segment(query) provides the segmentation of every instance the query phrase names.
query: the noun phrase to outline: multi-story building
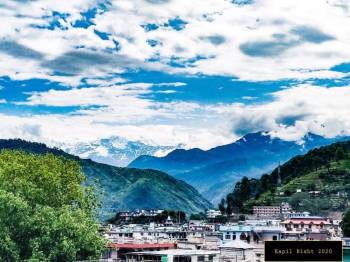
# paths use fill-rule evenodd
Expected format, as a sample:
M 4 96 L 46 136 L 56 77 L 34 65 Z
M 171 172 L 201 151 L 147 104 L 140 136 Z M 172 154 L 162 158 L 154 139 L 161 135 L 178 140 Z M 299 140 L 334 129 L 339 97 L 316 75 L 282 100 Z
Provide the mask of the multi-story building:
M 206 217 L 209 219 L 213 219 L 221 215 L 221 212 L 218 210 L 208 210 L 206 213 Z
M 281 207 L 279 206 L 254 206 L 253 209 L 253 213 L 256 217 L 261 218 L 276 218 L 281 216 Z
M 220 231 L 222 234 L 222 241 L 242 240 L 248 242 L 262 242 L 268 240 L 279 240 L 282 238 L 283 228 L 278 225 L 271 225 L 268 224 L 264 225 L 242 225 L 224 226 L 220 226 Z
M 328 220 L 322 217 L 310 216 L 303 217 L 295 217 L 289 218 L 282 222 L 281 223 L 285 230 L 284 234 L 286 239 L 319 240 L 327 240 L 331 236 L 330 232 L 332 225 Z
M 142 216 L 151 218 L 161 214 L 164 210 L 152 209 L 148 209 L 150 210 L 141 210 L 129 211 L 119 212 L 118 214 L 121 220 L 128 221 L 132 219 L 133 218 Z

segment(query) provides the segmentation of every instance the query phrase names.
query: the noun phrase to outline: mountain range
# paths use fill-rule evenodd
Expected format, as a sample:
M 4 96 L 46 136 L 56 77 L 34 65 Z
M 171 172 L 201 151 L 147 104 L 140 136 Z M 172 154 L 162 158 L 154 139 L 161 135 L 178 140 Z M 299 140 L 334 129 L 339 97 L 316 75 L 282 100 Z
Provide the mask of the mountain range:
M 100 139 L 92 142 L 82 142 L 75 144 L 61 144 L 55 145 L 58 147 L 69 153 L 80 157 L 84 159 L 91 159 L 97 162 L 122 167 L 126 166 L 132 161 L 141 155 L 162 156 L 177 148 L 181 147 L 181 145 L 175 146 L 162 146 L 150 145 L 143 143 L 139 141 L 130 141 L 124 138 L 116 136 L 112 136 L 112 137 Z
M 312 149 L 339 141 L 346 140 L 346 137 L 326 138 L 310 133 L 304 136 L 301 142 L 286 141 L 272 136 L 265 132 L 256 132 L 244 136 L 235 142 L 230 144 L 216 147 L 206 151 L 196 148 L 188 150 L 181 149 L 177 149 L 162 157 L 144 155 L 139 157 L 130 163 L 128 167 L 140 168 L 142 169 L 149 168 L 159 170 L 167 173 L 192 185 L 205 197 L 214 204 L 217 204 L 228 192 L 232 191 L 234 184 L 244 176 L 251 177 L 257 177 L 265 173 L 269 172 L 279 164 L 284 162 L 297 155 L 304 154 Z
M 84 159 L 74 156 L 56 148 L 49 148 L 43 144 L 31 142 L 16 139 L 14 140 L 0 140 L 0 149 L 21 150 L 31 153 L 38 154 L 44 154 L 49 153 L 78 161 L 80 164 L 89 184 L 96 182 L 98 186 L 102 204 L 100 212 L 100 219 L 110 218 L 115 212 L 124 210 L 147 209 L 164 209 L 181 210 L 190 213 L 200 212 L 211 207 L 210 203 L 200 195 L 196 189 L 186 183 L 166 174 L 164 172 L 153 170 L 143 170 L 132 168 L 123 168 L 95 162 L 89 159 Z

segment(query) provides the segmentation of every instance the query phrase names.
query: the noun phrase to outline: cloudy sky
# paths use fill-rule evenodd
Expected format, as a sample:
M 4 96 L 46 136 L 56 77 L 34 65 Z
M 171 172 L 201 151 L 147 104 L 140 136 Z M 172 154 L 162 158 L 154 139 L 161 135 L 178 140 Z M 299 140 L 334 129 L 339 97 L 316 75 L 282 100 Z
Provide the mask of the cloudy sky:
M 327 136 L 350 135 L 350 5 L 348 0 L 189 0 L 78 0 L 71 1 L 23 0 L 1 0 L 0 8 L 0 135 L 3 139 L 16 137 L 53 144 L 72 144 L 116 136 L 153 145 L 184 145 L 188 148 L 193 147 L 208 148 L 230 142 L 247 133 L 263 130 L 288 140 L 299 140 L 307 131 Z

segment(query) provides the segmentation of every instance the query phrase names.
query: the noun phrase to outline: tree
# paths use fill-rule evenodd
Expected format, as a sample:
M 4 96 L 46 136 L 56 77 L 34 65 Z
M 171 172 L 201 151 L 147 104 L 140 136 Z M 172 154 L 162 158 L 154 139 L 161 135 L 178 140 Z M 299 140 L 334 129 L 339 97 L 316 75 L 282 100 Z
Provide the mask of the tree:
M 207 219 L 206 216 L 202 211 L 201 213 L 193 214 L 190 215 L 190 220 L 205 220 Z
M 223 216 L 224 214 L 225 216 L 226 210 L 225 203 L 225 199 L 221 199 L 221 201 L 218 206 L 219 210 Z
M 343 216 L 342 221 L 340 225 L 341 225 L 342 232 L 344 237 L 350 237 L 350 209 L 348 209 Z
M 344 159 L 346 156 L 346 154 L 343 148 L 342 147 L 338 147 L 335 152 L 335 157 L 337 162 L 338 161 Z
M 0 155 L 0 261 L 73 261 L 99 258 L 107 242 L 98 234 L 98 224 L 96 220 L 97 202 L 93 187 L 81 185 L 86 181 L 78 163 L 74 161 L 55 156 L 51 154 L 43 155 L 37 155 L 16 151 L 3 150 Z
M 303 200 L 308 199 L 308 194 L 303 192 L 299 193 L 296 193 L 290 197 L 288 201 L 292 208 L 296 210 L 298 210 L 300 209 L 300 205 Z
M 244 215 L 240 215 L 238 219 L 240 220 L 238 221 L 245 221 L 246 219 Z

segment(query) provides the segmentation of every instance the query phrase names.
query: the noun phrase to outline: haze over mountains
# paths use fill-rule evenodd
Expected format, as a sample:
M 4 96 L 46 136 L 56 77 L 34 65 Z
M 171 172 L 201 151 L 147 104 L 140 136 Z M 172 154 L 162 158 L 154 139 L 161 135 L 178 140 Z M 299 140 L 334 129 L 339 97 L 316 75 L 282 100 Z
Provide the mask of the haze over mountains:
M 332 143 L 338 141 L 346 140 L 346 137 L 326 138 L 310 133 L 304 136 L 302 143 L 291 142 L 272 137 L 263 131 L 246 135 L 235 142 L 227 145 L 216 147 L 206 151 L 197 148 L 188 150 L 180 149 L 176 149 L 164 157 L 146 156 L 141 156 L 128 165 L 129 167 L 142 168 L 150 168 L 163 171 L 192 185 L 210 201 L 215 204 L 231 190 L 236 182 L 244 176 L 252 177 L 256 177 L 260 176 L 264 173 L 269 172 L 279 164 L 288 160 L 296 155 L 303 154 L 311 149 Z

